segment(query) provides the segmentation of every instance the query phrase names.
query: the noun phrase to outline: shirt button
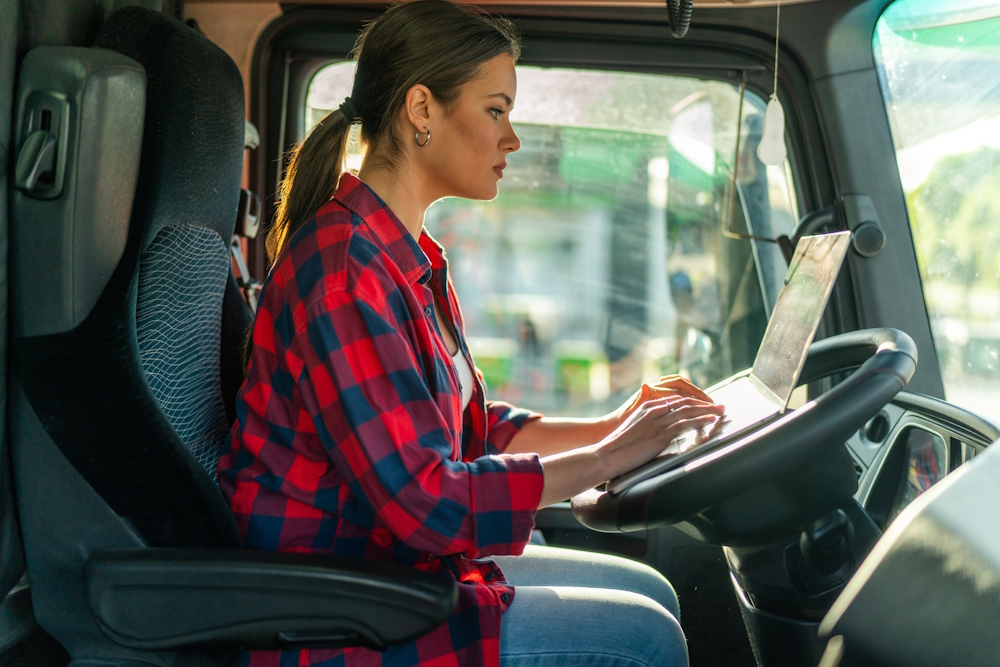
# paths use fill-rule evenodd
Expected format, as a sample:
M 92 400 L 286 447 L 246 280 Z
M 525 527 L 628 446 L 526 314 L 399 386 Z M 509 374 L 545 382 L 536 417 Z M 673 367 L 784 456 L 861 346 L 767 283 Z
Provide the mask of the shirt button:
M 500 597 L 502 602 L 507 603 L 509 603 L 510 597 L 508 593 L 502 593 Z
M 492 572 L 486 572 L 485 577 L 486 581 L 493 581 L 496 575 Z
M 425 308 L 424 311 L 427 316 L 431 316 L 433 312 L 431 307 L 429 306 Z

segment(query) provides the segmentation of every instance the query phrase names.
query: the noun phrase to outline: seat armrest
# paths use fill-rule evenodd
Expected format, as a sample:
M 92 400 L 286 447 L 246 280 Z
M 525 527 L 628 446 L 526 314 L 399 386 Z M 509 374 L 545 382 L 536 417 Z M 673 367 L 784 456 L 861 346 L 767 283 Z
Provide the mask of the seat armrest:
M 137 649 L 291 649 L 313 647 L 365 646 L 377 650 L 420 637 L 442 623 L 456 607 L 458 591 L 453 581 L 444 576 L 420 572 L 404 566 L 336 556 L 219 549 L 138 549 L 98 551 L 85 564 L 84 581 L 89 604 L 103 632 L 118 644 Z

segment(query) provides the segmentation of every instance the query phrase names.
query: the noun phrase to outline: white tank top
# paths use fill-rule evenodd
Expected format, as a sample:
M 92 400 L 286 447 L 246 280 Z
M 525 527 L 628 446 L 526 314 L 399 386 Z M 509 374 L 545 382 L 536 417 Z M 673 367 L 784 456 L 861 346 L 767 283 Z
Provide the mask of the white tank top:
M 462 401 L 463 410 L 467 407 L 471 399 L 473 391 L 473 378 L 472 371 L 460 348 L 452 358 L 457 370 L 461 387 Z

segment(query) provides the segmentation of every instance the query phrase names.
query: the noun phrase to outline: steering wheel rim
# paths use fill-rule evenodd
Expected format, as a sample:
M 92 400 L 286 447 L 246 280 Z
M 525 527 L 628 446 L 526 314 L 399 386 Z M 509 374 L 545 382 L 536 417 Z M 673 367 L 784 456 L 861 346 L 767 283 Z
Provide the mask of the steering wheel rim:
M 811 344 L 799 384 L 813 382 L 838 373 L 853 371 L 848 377 L 820 397 L 732 443 L 709 451 L 682 466 L 638 483 L 616 495 L 593 489 L 570 500 L 574 515 L 583 525 L 601 532 L 625 532 L 693 521 L 693 534 L 706 541 L 733 544 L 749 537 L 726 537 L 726 530 L 714 530 L 712 511 L 739 497 L 751 502 L 756 491 L 799 470 L 818 464 L 826 471 L 822 474 L 811 473 L 811 481 L 823 487 L 814 489 L 822 498 L 816 504 L 806 500 L 809 488 L 796 494 L 806 506 L 774 520 L 770 530 L 762 526 L 757 539 L 767 539 L 787 525 L 802 521 L 802 516 L 834 509 L 857 490 L 857 477 L 843 443 L 906 386 L 916 369 L 917 349 L 909 335 L 896 329 L 884 328 L 846 332 Z

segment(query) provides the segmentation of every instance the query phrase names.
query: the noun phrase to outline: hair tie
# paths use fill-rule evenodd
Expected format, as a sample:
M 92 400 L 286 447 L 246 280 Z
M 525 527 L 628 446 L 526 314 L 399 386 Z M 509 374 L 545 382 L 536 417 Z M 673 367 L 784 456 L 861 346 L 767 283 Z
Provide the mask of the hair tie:
M 348 121 L 353 121 L 359 118 L 360 115 L 350 96 L 348 96 L 340 106 L 339 109 Z

